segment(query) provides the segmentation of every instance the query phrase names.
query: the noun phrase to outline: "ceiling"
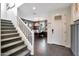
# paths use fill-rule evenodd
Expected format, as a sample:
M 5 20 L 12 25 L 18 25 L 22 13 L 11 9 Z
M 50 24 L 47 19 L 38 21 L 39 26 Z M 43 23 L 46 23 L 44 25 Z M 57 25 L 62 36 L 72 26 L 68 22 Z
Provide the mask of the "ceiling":
M 19 8 L 18 6 L 19 15 L 20 15 L 25 18 L 28 17 L 34 17 L 32 16 L 39 17 L 44 17 L 48 15 L 46 14 L 50 13 L 48 12 L 52 10 L 53 11 L 59 8 L 67 7 L 71 5 L 71 3 L 26 3 L 22 4 Z M 36 10 L 33 10 L 33 7 L 36 7 Z

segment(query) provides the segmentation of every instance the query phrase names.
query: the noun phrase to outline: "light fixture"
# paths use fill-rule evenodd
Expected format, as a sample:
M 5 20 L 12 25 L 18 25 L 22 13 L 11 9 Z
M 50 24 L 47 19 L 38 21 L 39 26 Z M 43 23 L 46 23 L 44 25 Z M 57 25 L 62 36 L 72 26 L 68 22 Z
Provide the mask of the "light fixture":
M 8 10 L 9 9 L 13 9 L 11 8 L 15 7 L 15 3 L 6 3 L 7 9 Z
M 36 7 L 33 7 L 33 10 L 36 10 Z

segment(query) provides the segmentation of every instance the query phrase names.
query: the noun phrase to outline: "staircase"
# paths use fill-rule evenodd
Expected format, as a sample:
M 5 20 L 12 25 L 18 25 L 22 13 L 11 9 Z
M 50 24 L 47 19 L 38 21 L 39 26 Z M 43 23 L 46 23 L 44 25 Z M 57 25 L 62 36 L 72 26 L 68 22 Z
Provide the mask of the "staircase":
M 1 55 L 4 56 L 29 56 L 30 54 L 30 50 L 28 50 L 27 46 L 23 43 L 25 42 L 21 40 L 23 39 L 19 36 L 19 34 L 14 26 L 10 20 L 5 20 L 1 19 Z

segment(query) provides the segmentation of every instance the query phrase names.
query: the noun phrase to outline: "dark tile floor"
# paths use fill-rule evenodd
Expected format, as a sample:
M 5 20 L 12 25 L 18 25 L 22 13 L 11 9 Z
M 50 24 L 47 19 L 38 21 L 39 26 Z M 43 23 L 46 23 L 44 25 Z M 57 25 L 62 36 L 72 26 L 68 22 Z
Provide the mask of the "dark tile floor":
M 73 54 L 69 48 L 63 46 L 52 44 L 47 44 L 47 39 L 45 38 L 35 38 L 35 42 L 34 51 L 35 56 L 73 56 Z

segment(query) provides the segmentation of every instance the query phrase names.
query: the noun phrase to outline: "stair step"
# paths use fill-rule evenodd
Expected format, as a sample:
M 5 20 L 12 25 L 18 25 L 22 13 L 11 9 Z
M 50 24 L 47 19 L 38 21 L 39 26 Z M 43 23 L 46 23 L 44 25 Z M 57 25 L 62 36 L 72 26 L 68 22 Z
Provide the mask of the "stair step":
M 6 24 L 1 23 L 1 26 L 13 26 L 13 24 L 8 24 L 10 23 Z
M 10 21 L 1 21 L 1 24 L 9 24 L 7 23 L 12 24 L 12 22 Z
M 1 39 L 9 38 L 19 36 L 19 33 L 12 33 L 8 34 L 1 34 Z
M 1 21 L 1 24 L 12 24 L 14 23 L 10 22 Z
M 8 25 L 10 26 L 5 25 L 1 25 L 1 29 L 3 27 L 7 28 L 5 27 L 15 27 L 12 25 Z
M 24 47 L 24 48 L 20 50 L 15 53 L 14 53 L 9 56 L 16 56 L 22 53 L 26 50 L 28 50 L 27 47 L 28 46 Z
M 8 47 L 6 47 L 2 49 L 1 50 L 2 53 L 6 53 L 5 52 L 18 47 L 19 46 L 24 45 L 24 44 L 23 40 L 22 42 L 16 44 Z M 2 44 L 1 46 L 3 46 Z M 10 44 L 10 43 L 9 42 L 9 44 Z
M 15 34 L 19 34 L 17 33 L 11 33 L 9 34 L 1 34 L 1 36 L 11 35 Z
M 16 56 L 26 56 L 30 54 L 30 50 L 26 49 L 28 50 L 26 50 Z
M 15 28 L 13 27 L 1 27 L 1 30 L 15 30 Z
M 25 46 L 26 48 L 26 45 L 22 45 L 20 46 L 19 46 L 6 52 L 4 53 L 7 57 L 8 56 L 12 54 L 15 53 L 20 50 L 24 48 Z
M 0 21 L 12 21 L 10 20 L 0 19 L 2 20 Z
M 16 37 L 9 38 L 5 39 L 2 39 L 1 42 L 8 41 L 9 40 L 13 40 L 17 38 L 22 38 L 18 36 Z
M 11 22 L 6 22 L 2 21 L 1 23 L 2 25 L 5 24 L 14 24 Z
M 11 20 L 1 20 L 1 22 L 11 22 Z
M 12 24 L 1 24 L 1 26 L 15 26 Z
M 15 31 L 17 30 L 1 30 L 1 32 L 8 32 Z
M 18 37 L 13 37 L 5 39 L 2 39 L 1 41 L 1 45 L 3 45 L 13 42 L 21 40 L 21 37 L 17 36 Z
M 11 31 L 17 31 L 15 30 L 1 30 L 2 32 Z
M 14 23 L 10 22 L 1 21 L 1 24 L 12 24 Z
M 13 25 L 11 26 L 1 26 L 1 28 L 4 27 L 5 28 L 9 28 L 7 27 L 11 28 L 9 27 L 15 27 Z
M 1 30 L 1 34 L 8 34 L 13 33 L 17 33 L 17 30 Z
M 4 24 L 14 24 L 11 22 L 7 22 L 1 21 L 2 26 Z
M 3 28 L 15 28 L 13 27 L 0 27 Z
M 24 41 L 17 41 L 15 42 L 14 42 L 4 45 L 1 46 L 1 50 L 2 49 L 9 47 L 13 45 L 15 45 Z

